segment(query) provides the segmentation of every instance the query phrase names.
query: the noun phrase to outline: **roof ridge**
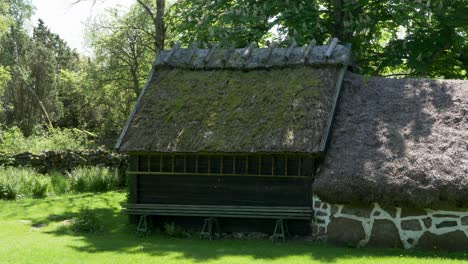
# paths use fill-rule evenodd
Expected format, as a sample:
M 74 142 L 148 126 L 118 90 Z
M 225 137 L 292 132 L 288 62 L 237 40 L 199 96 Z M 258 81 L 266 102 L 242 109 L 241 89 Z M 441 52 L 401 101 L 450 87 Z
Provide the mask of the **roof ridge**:
M 179 42 L 174 45 L 170 50 L 165 50 L 160 52 L 155 63 L 155 67 L 169 67 L 195 69 L 249 69 L 279 67 L 284 67 L 298 65 L 325 66 L 329 65 L 340 66 L 349 65 L 351 62 L 351 45 L 340 45 L 338 38 L 333 38 L 329 45 L 317 46 L 315 40 L 304 46 L 298 46 L 294 41 L 289 47 L 283 48 L 277 48 L 272 44 L 265 48 L 256 48 L 254 43 L 250 43 L 246 48 L 219 48 L 219 42 L 207 49 L 199 49 L 197 43 L 193 43 L 190 48 L 182 48 Z

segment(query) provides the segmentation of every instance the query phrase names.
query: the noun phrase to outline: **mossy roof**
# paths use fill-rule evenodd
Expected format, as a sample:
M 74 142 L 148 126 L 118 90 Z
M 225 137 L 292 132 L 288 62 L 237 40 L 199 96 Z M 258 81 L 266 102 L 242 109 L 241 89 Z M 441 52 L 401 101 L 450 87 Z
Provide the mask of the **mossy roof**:
M 200 70 L 166 67 L 157 68 L 146 88 L 126 131 L 123 135 L 119 150 L 123 152 L 179 152 L 270 153 L 274 152 L 291 153 L 317 153 L 321 151 L 320 145 L 324 138 L 328 119 L 333 112 L 333 99 L 336 94 L 336 84 L 340 67 L 331 66 L 318 68 L 307 66 L 294 66 L 294 67 L 247 70 L 223 69 Z

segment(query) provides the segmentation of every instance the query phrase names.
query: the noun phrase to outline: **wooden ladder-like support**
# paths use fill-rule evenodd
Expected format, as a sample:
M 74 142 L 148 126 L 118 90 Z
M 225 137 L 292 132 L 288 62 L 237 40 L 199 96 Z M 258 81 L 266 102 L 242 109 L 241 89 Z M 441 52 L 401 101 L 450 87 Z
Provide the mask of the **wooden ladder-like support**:
M 277 219 L 276 222 L 275 228 L 272 237 L 272 241 L 275 242 L 279 239 L 282 239 L 283 242 L 285 242 L 287 234 L 288 236 L 289 234 L 288 226 L 286 221 L 282 219 Z
M 139 225 L 138 223 L 136 234 L 137 236 L 141 236 L 150 235 L 151 233 L 152 223 L 151 216 L 147 215 L 141 215 L 139 221 Z
M 204 224 L 201 232 L 200 233 L 200 239 L 207 238 L 211 240 L 212 240 L 214 235 L 218 238 L 220 237 L 220 229 L 218 219 L 215 217 L 212 217 L 204 219 Z

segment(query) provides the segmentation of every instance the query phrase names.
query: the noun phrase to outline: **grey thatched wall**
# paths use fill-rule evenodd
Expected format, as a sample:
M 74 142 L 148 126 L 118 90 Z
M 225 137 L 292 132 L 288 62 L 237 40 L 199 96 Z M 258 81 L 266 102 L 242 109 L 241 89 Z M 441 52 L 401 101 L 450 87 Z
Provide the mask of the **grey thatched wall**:
M 10 155 L 0 154 L 0 166 L 13 166 L 20 167 L 18 166 L 32 167 L 41 173 L 45 173 L 53 171 L 68 171 L 80 166 L 104 166 L 118 169 L 122 172 L 125 172 L 127 164 L 127 159 L 125 155 L 99 150 L 92 150 L 77 152 L 67 150 L 65 151 L 46 151 L 39 154 L 35 154 L 28 152 L 21 153 L 14 155 Z

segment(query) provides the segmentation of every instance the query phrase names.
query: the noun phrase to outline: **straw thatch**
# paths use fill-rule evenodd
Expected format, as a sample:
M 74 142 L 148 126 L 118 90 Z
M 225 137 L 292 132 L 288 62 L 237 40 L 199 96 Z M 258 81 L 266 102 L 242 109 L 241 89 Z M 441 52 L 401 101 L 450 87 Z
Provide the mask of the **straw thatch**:
M 371 78 L 367 83 L 359 75 L 347 74 L 332 131 L 329 148 L 318 178 L 314 183 L 314 192 L 327 202 L 347 204 L 366 204 L 377 202 L 386 205 L 435 208 L 456 207 L 468 208 L 468 81 L 438 81 L 434 80 Z
M 344 70 L 350 59 L 350 47 L 339 46 L 320 46 L 310 45 L 305 47 L 271 48 L 217 49 L 180 49 L 177 44 L 172 50 L 160 52 L 155 64 L 154 71 L 138 100 L 137 104 L 115 147 L 121 152 L 186 152 L 270 153 L 274 152 L 287 153 L 318 154 L 324 151 L 327 140 Z
M 160 69 L 148 88 L 121 144 L 120 151 L 129 152 L 286 152 L 318 153 L 327 119 L 331 110 L 337 72 L 336 68 L 317 69 L 306 67 L 298 68 L 248 71 L 220 70 L 208 71 L 195 71 L 183 69 Z

